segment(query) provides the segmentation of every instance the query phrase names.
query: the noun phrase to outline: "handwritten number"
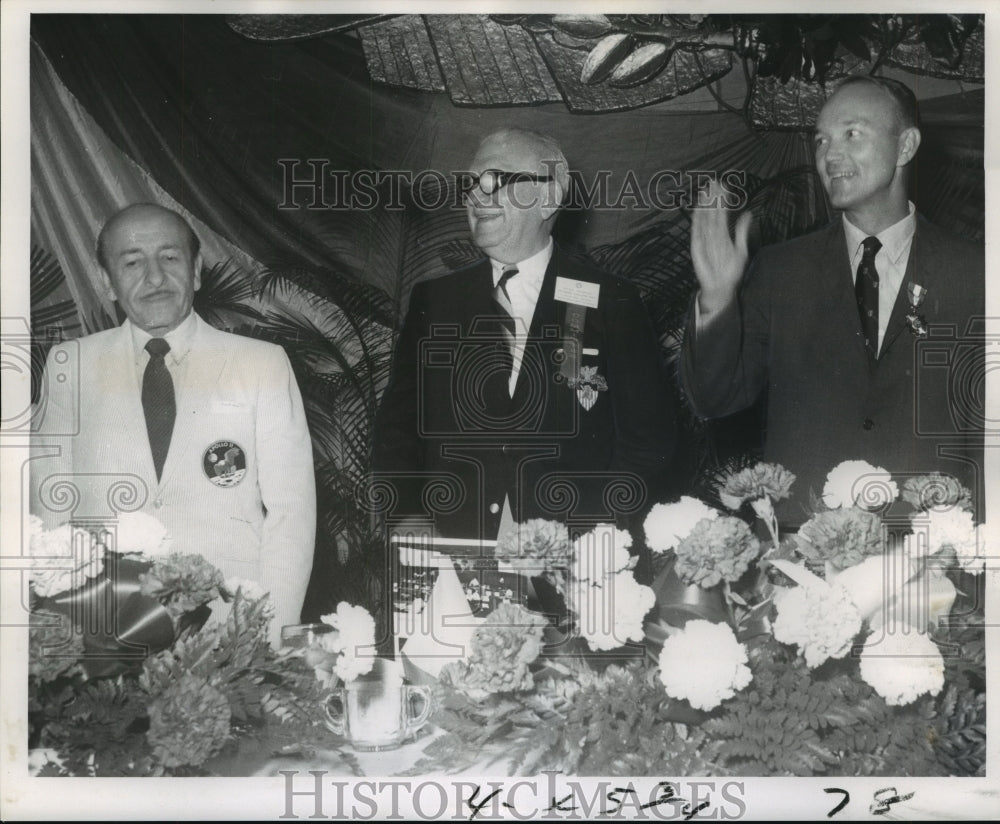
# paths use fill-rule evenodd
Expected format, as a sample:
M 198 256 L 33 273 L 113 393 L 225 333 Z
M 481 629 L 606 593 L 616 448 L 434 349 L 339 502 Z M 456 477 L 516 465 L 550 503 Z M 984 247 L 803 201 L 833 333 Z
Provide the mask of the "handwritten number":
M 571 812 L 576 810 L 578 806 L 569 804 L 573 795 L 572 793 L 568 793 L 563 799 L 557 801 L 553 796 L 550 805 L 545 812 L 552 811 Z
M 623 803 L 622 799 L 617 794 L 622 793 L 635 792 L 631 787 L 617 787 L 607 794 L 607 799 L 616 805 L 614 809 L 605 811 L 605 815 L 613 815 L 622 807 Z
M 710 801 L 705 801 L 700 804 L 692 810 L 686 813 L 684 820 L 687 821 L 691 820 L 697 813 L 706 808 L 710 806 Z M 684 809 L 688 809 L 686 804 Z
M 499 794 L 500 790 L 498 789 L 486 796 L 482 802 L 477 804 L 476 799 L 481 788 L 477 787 L 467 802 L 472 812 L 469 818 L 470 821 L 476 818 L 479 813 L 493 798 Z
M 663 804 L 681 804 L 681 800 L 675 797 L 673 787 L 670 782 L 661 782 L 657 784 L 658 796 L 652 801 L 645 804 L 641 805 L 639 809 L 645 809 Z
M 824 792 L 829 793 L 843 793 L 843 799 L 831 810 L 827 813 L 827 817 L 832 817 L 841 810 L 849 803 L 850 797 L 849 792 L 840 788 L 824 788 Z
M 895 787 L 889 787 L 876 791 L 873 795 L 875 802 L 870 807 L 870 813 L 874 815 L 881 815 L 886 813 L 890 808 L 892 804 L 908 800 L 916 794 L 912 792 L 902 796 L 898 795 Z M 885 794 L 892 794 L 886 797 L 879 797 Z

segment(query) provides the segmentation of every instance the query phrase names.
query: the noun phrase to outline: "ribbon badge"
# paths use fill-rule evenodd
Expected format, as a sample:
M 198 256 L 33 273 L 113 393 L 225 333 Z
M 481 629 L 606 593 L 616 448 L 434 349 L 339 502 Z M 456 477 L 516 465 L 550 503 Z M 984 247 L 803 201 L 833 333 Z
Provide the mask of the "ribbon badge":
M 580 366 L 580 378 L 571 384 L 576 388 L 578 399 L 583 409 L 589 411 L 596 402 L 599 392 L 607 391 L 608 387 L 605 378 L 597 373 L 597 366 Z
M 911 282 L 907 284 L 907 290 L 910 306 L 910 310 L 906 316 L 911 332 L 916 338 L 923 338 L 928 336 L 929 332 L 926 321 L 923 315 L 919 314 L 918 310 L 925 298 L 927 290 L 919 284 Z

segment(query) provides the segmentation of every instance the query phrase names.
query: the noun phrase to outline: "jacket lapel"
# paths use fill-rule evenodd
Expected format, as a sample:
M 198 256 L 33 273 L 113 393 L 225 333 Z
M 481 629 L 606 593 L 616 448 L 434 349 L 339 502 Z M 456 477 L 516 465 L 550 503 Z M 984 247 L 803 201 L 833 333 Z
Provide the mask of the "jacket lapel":
M 455 294 L 455 317 L 471 318 L 472 325 L 468 332 L 471 336 L 492 335 L 496 332 L 496 320 L 502 310 L 493 299 L 493 274 L 492 267 L 488 259 L 484 259 L 480 264 L 475 264 L 466 281 L 468 292 Z
M 174 475 L 181 471 L 194 432 L 200 431 L 196 424 L 200 418 L 212 414 L 212 410 L 205 406 L 211 404 L 214 396 L 213 387 L 217 386 L 219 378 L 228 361 L 228 351 L 218 344 L 216 331 L 196 315 L 196 329 L 192 338 L 191 347 L 186 356 L 183 387 L 175 384 L 175 394 L 177 398 L 177 415 L 169 450 L 161 479 L 161 486 L 170 482 Z
M 828 290 L 827 295 L 831 316 L 828 320 L 832 329 L 850 330 L 851 348 L 860 364 L 864 364 L 865 370 L 870 367 L 869 358 L 864 345 L 854 286 L 854 275 L 848 253 L 846 236 L 841 218 L 835 221 L 831 226 L 821 250 L 822 258 L 815 263 L 826 272 L 821 280 Z
M 103 427 L 106 438 L 116 440 L 122 449 L 130 449 L 137 460 L 131 465 L 138 469 L 149 490 L 156 489 L 156 478 L 141 399 L 141 379 L 134 349 L 130 324 L 124 323 L 116 332 L 116 338 L 112 346 L 107 347 L 100 356 L 98 371 L 100 378 L 100 396 L 94 399 L 96 414 L 104 416 Z
M 468 342 L 479 342 L 475 354 L 477 370 L 486 370 L 485 379 L 479 387 L 490 416 L 504 417 L 512 400 L 509 390 L 509 371 L 502 372 L 497 366 L 498 360 L 492 351 L 485 351 L 483 347 L 492 350 L 499 346 L 505 346 L 501 329 L 501 315 L 504 311 L 493 298 L 493 268 L 488 258 L 474 265 L 463 280 L 464 290 L 455 290 L 452 317 L 465 318 L 462 339 Z
M 529 389 L 531 382 L 524 377 L 529 358 L 544 369 L 548 368 L 551 363 L 548 350 L 559 345 L 563 319 L 559 311 L 561 304 L 554 300 L 555 283 L 560 267 L 558 248 L 555 246 L 544 276 L 529 328 L 524 357 L 512 401 L 516 405 L 524 402 L 524 393 L 533 391 Z M 555 336 L 547 330 L 555 330 Z
M 918 215 L 904 277 L 901 283 L 893 308 L 880 352 L 880 359 L 908 325 L 906 319 L 910 306 L 909 292 L 911 284 L 918 284 L 926 288 L 934 280 L 936 251 L 934 241 L 928 238 L 928 224 Z M 934 319 L 927 317 L 928 322 L 932 323 Z

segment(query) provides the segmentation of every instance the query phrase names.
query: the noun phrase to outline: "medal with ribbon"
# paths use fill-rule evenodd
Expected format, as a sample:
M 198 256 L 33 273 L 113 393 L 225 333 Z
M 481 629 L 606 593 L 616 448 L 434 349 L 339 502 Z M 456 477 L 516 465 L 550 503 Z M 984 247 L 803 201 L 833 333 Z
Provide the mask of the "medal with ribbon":
M 926 321 L 923 315 L 919 314 L 918 310 L 925 298 L 927 290 L 919 284 L 911 282 L 907 284 L 907 292 L 910 308 L 906 316 L 911 332 L 916 338 L 923 338 L 928 336 L 929 332 Z
M 587 308 L 597 308 L 600 286 L 591 282 L 560 277 L 556 281 L 555 299 L 566 303 L 562 357 L 559 371 L 568 388 L 576 390 L 579 403 L 585 411 L 589 411 L 597 401 L 598 393 L 608 389 L 606 380 L 598 374 L 596 366 L 582 366 L 581 361 L 583 353 L 583 334 Z

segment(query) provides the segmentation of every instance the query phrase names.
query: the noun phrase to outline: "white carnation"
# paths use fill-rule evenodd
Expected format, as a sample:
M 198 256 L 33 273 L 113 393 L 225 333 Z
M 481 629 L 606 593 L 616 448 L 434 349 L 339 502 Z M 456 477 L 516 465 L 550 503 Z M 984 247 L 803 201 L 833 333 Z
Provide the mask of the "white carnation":
M 644 618 L 655 603 L 655 594 L 651 588 L 636 582 L 632 573 L 627 570 L 607 576 L 603 585 L 597 586 L 590 582 L 576 582 L 570 592 L 570 607 L 577 615 L 577 624 L 580 634 L 593 650 L 607 650 L 619 648 L 630 641 L 639 642 L 644 638 Z
M 654 552 L 663 552 L 675 548 L 679 543 L 690 535 L 696 525 L 703 519 L 716 519 L 720 513 L 694 497 L 682 496 L 679 501 L 669 504 L 657 504 L 652 507 L 644 522 L 644 528 L 647 544 Z
M 847 654 L 862 625 L 862 618 L 848 592 L 841 587 L 819 581 L 811 584 L 778 591 L 775 597 L 777 615 L 772 627 L 774 638 L 783 643 L 798 645 L 810 669 L 818 667 L 829 658 L 842 658 Z
M 114 530 L 114 546 L 110 548 L 121 554 L 141 553 L 149 557 L 169 554 L 172 549 L 172 542 L 165 527 L 157 518 L 142 512 L 128 512 L 119 515 Z
M 50 764 L 58 770 L 60 774 L 65 773 L 65 764 L 60 755 L 58 750 L 50 748 L 34 748 L 28 751 L 27 766 L 29 775 L 36 776 L 45 768 Z
M 841 463 L 828 474 L 822 497 L 827 507 L 831 509 L 854 506 L 869 510 L 877 510 L 885 507 L 898 497 L 898 488 L 888 471 L 883 468 L 874 466 L 863 460 L 849 460 Z
M 985 560 L 985 551 L 980 552 L 980 540 L 985 537 L 985 530 L 977 530 L 972 514 L 966 510 L 954 507 L 942 510 L 935 509 L 925 512 L 914 513 L 911 519 L 915 533 L 926 529 L 928 550 L 929 554 L 936 554 L 949 549 L 953 550 L 957 559 L 964 567 L 969 568 L 979 565 Z
M 340 655 L 334 666 L 334 673 L 345 681 L 350 681 L 372 669 L 376 660 L 373 648 L 375 641 L 375 623 L 373 617 L 364 607 L 352 605 L 346 602 L 340 602 L 335 613 L 321 616 L 321 621 L 333 627 L 337 631 L 319 636 L 320 644 L 328 652 Z
M 984 572 L 987 553 L 987 524 L 981 524 L 976 529 L 976 538 L 974 544 L 964 544 L 956 548 L 956 554 L 959 562 L 967 572 L 978 574 Z
M 938 648 L 928 636 L 911 627 L 903 627 L 894 633 L 876 632 L 866 645 L 860 659 L 860 675 L 891 705 L 896 706 L 910 703 L 923 694 L 938 695 L 944 684 L 944 661 Z
M 100 575 L 104 567 L 104 551 L 95 543 L 87 530 L 76 528 L 67 523 L 49 530 L 45 529 L 40 519 L 34 517 L 29 524 L 29 553 L 31 557 L 31 570 L 29 578 L 32 589 L 39 597 L 47 597 L 72 590 L 84 584 L 86 580 Z
M 570 566 L 570 573 L 573 579 L 580 581 L 602 582 L 610 575 L 629 568 L 634 564 L 628 550 L 632 543 L 632 537 L 628 531 L 616 529 L 613 525 L 599 524 L 594 530 L 581 536 L 574 540 Z
M 738 642 L 731 629 L 727 625 L 695 620 L 687 623 L 684 629 L 666 640 L 659 658 L 660 678 L 669 696 L 687 700 L 695 709 L 710 710 L 748 685 L 752 679 L 746 648 Z

